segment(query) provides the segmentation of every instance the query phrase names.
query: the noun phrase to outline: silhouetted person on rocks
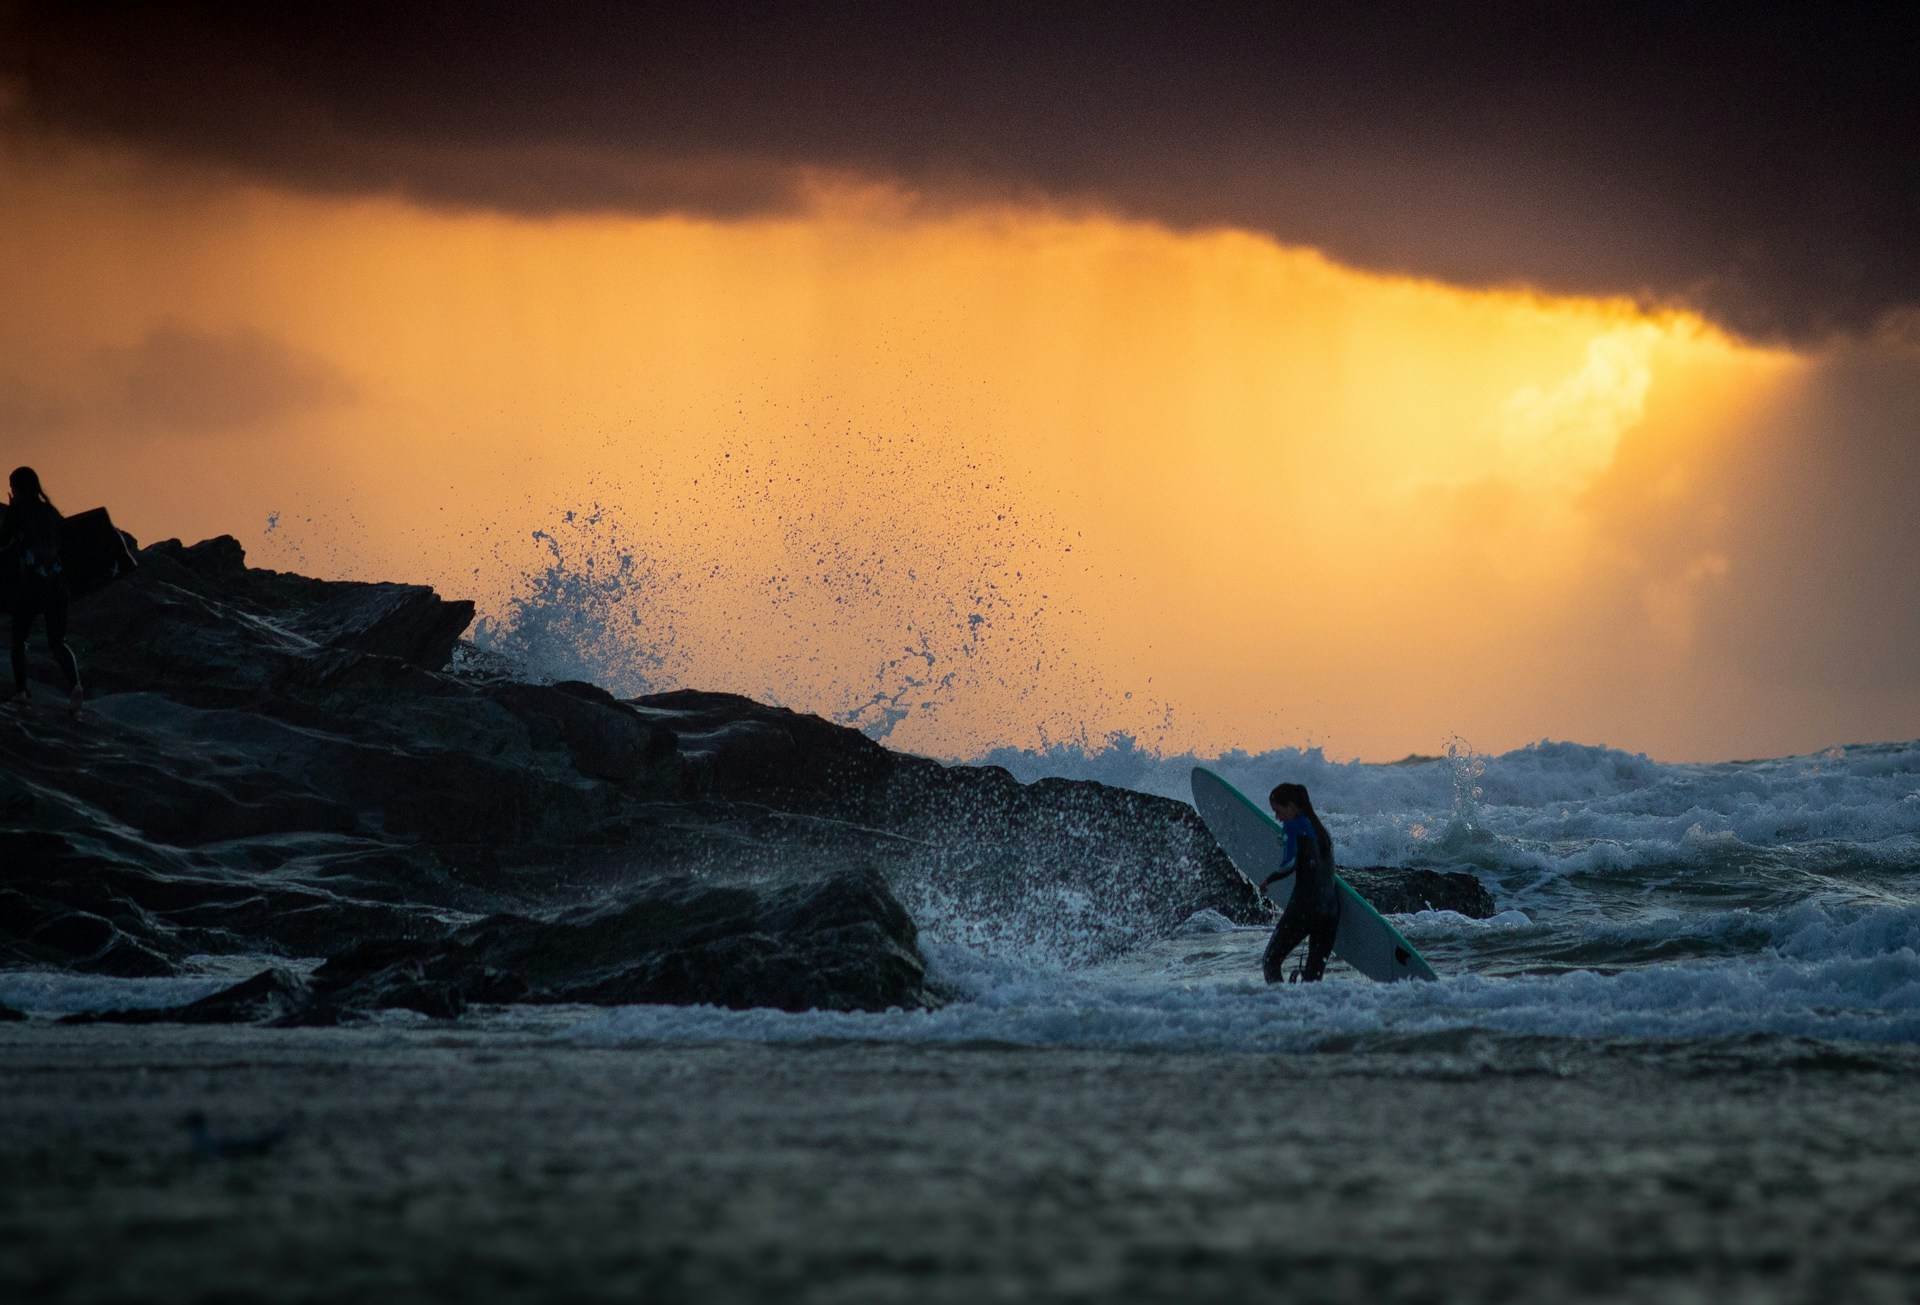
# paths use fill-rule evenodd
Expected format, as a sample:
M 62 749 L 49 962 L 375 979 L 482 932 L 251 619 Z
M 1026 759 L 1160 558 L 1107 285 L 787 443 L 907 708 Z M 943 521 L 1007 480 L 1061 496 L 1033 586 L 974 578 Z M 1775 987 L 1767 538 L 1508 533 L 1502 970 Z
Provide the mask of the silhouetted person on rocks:
M 1314 810 L 1306 788 L 1298 783 L 1282 783 L 1273 789 L 1268 800 L 1285 833 L 1282 869 L 1269 876 L 1261 886 L 1263 891 L 1274 882 L 1293 875 L 1296 884 L 1263 956 L 1263 973 L 1268 983 L 1280 982 L 1286 957 L 1304 938 L 1309 948 L 1298 978 L 1308 982 L 1321 980 L 1336 937 L 1340 904 L 1336 887 L 1332 840 Z
M 31 467 L 19 467 L 9 476 L 10 497 L 4 521 L 0 521 L 0 562 L 16 579 L 11 606 L 11 663 L 15 698 L 28 695 L 27 650 L 30 631 L 36 617 L 44 617 L 47 645 L 67 684 L 71 709 L 78 715 L 84 700 L 77 662 L 65 639 L 70 596 L 60 555 L 60 529 L 63 518 L 42 489 L 38 475 Z

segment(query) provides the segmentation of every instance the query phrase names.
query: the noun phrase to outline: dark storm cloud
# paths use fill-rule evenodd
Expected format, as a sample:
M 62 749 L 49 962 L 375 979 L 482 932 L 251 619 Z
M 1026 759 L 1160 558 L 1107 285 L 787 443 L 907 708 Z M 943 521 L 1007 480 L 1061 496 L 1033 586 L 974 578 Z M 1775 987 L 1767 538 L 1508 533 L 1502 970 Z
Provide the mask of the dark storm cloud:
M 1699 306 L 1749 333 L 1806 335 L 1869 324 L 1888 308 L 1920 301 L 1919 49 L 1904 9 L 1744 8 L 1725 15 L 1690 5 L 1164 5 L 616 5 L 613 4 L 19 5 L 4 39 L 16 113 L 23 122 L 319 190 L 400 192 L 421 201 L 537 214 L 594 211 L 748 214 L 792 207 L 803 168 L 848 170 L 934 191 L 1058 197 L 1183 226 L 1237 225 L 1318 247 L 1351 264 L 1475 284 L 1528 284 L 1554 291 L 1623 292 Z
M 131 345 L 101 350 L 61 383 L 0 376 L 0 436 L 21 439 L 79 431 L 95 437 L 167 435 L 196 436 L 271 432 L 291 418 L 333 408 L 354 399 L 355 388 L 327 362 L 251 328 L 209 333 L 177 323 L 163 323 Z

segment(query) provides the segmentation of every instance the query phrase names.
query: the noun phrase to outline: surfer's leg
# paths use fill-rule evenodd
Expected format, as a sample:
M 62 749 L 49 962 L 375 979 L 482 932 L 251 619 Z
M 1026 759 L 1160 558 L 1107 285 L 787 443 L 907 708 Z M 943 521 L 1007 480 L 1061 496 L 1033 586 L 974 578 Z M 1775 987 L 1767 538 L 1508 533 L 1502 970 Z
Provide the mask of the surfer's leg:
M 77 660 L 65 641 L 69 602 L 65 586 L 61 584 L 50 588 L 43 601 L 48 649 L 61 671 L 69 693 L 77 698 L 80 693 L 80 682 Z
M 15 600 L 10 614 L 11 624 L 11 663 L 16 695 L 25 693 L 28 687 L 27 670 L 27 643 L 32 621 L 35 614 L 34 609 L 25 595 L 18 595 Z
M 1301 975 L 1302 981 L 1319 981 L 1323 976 L 1327 961 L 1332 951 L 1338 924 L 1338 916 L 1337 912 L 1317 920 L 1312 925 L 1308 941 L 1308 951 Z
M 1284 981 L 1283 967 L 1287 956 L 1307 935 L 1311 926 L 1311 920 L 1301 914 L 1283 912 L 1263 956 L 1263 974 L 1268 984 Z

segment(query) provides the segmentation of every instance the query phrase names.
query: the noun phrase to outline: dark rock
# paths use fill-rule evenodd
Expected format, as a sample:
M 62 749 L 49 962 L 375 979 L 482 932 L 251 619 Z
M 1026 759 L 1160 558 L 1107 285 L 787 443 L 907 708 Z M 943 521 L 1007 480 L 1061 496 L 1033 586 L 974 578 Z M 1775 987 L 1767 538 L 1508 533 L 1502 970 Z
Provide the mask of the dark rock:
M 1413 913 L 1423 910 L 1451 911 L 1476 919 L 1490 918 L 1498 912 L 1497 904 L 1483 884 L 1471 873 L 1385 867 L 1343 868 L 1338 872 L 1365 899 L 1383 914 Z
M 126 1024 L 175 1023 L 192 1024 L 277 1023 L 295 1022 L 313 1003 L 307 980 L 277 966 L 194 1002 L 182 1006 L 79 1013 L 61 1018 L 63 1024 L 119 1023 Z
M 14 1022 L 23 1021 L 29 1018 L 24 1012 L 0 1003 L 0 1022 Z
M 259 707 L 279 696 L 301 697 L 342 683 L 363 656 L 430 672 L 443 668 L 474 612 L 471 602 L 446 602 L 424 586 L 330 582 L 247 568 L 238 542 L 224 537 L 187 548 L 170 540 L 141 551 L 139 571 L 75 607 L 71 629 L 94 692 L 159 691 L 198 705 Z
M 154 977 L 172 973 L 173 965 L 162 953 L 123 932 L 112 923 L 82 912 L 56 917 L 48 926 L 36 931 L 28 941 L 28 948 L 38 948 L 46 955 L 73 969 L 119 977 Z
M 475 611 L 472 602 L 443 600 L 427 586 L 321 580 L 248 567 L 239 541 L 224 536 L 186 548 L 168 540 L 140 554 L 143 565 L 168 567 L 168 581 L 191 588 L 201 595 L 271 620 L 317 644 L 395 658 L 431 671 L 444 669 Z
M 392 657 L 434 672 L 445 668 L 461 635 L 471 623 L 475 609 L 471 602 L 446 602 L 425 586 L 369 584 L 341 593 L 300 614 L 290 622 L 294 628 L 317 642 L 344 649 Z
M 152 565 L 155 560 L 163 558 L 180 566 L 209 585 L 222 589 L 232 589 L 246 585 L 250 579 L 243 546 L 232 536 L 217 536 L 187 548 L 177 540 L 161 541 L 144 552 L 146 564 Z
M 929 1006 L 913 922 L 877 870 L 865 866 L 827 871 L 810 878 L 779 883 L 713 884 L 682 876 L 647 882 L 618 902 L 585 908 L 547 919 L 498 915 L 431 942 L 368 945 L 329 959 L 312 977 L 326 1005 L 349 1008 L 403 1007 L 443 1016 L 457 1014 L 469 1002 L 538 1001 L 598 1004 L 705 1003 L 740 1008 L 875 1010 Z
M 108 884 L 86 883 L 73 892 L 45 891 L 49 882 L 66 883 L 84 860 L 69 841 L 56 834 L 0 830 L 0 862 L 7 874 L 0 887 L 0 962 L 51 965 L 78 971 L 125 977 L 155 977 L 173 973 L 172 949 L 158 926 L 136 905 L 121 899 Z
M 190 711 L 160 698 L 142 704 L 128 695 L 109 700 L 107 714 L 97 714 L 81 726 L 50 719 L 32 730 L 0 722 L 0 765 L 18 779 L 0 784 L 0 812 L 17 807 L 23 816 L 41 802 L 24 777 L 41 775 L 56 783 L 62 796 L 102 811 L 154 842 L 185 845 L 294 830 L 353 832 L 360 822 L 352 806 L 318 793 L 300 777 L 246 761 L 234 751 L 200 747 L 187 740 L 155 740 L 119 727 L 119 714 L 148 707 L 147 721 L 158 711 L 170 725 L 187 720 Z
M 921 760 L 890 752 L 859 732 L 782 708 L 771 707 L 737 695 L 684 690 L 632 699 L 644 718 L 672 729 L 698 791 L 721 797 L 748 798 L 783 809 L 854 817 L 870 815 L 885 796 L 878 790 L 898 766 Z
M 547 687 L 512 682 L 489 685 L 482 693 L 526 724 L 535 750 L 565 749 L 575 770 L 591 778 L 655 789 L 678 788 L 677 741 L 671 728 L 646 722 L 637 711 L 594 686 L 569 681 Z
M 318 956 L 368 938 L 436 935 L 445 929 L 429 905 L 380 901 L 381 896 L 430 889 L 436 880 L 402 852 L 372 847 L 363 840 L 278 844 L 287 854 L 277 866 L 244 843 L 209 848 L 197 864 L 177 851 L 138 841 L 67 832 L 0 829 L 0 963 L 37 964 L 126 977 L 160 976 L 176 973 L 176 962 L 197 952 L 215 954 L 266 949 Z M 353 883 L 350 892 L 337 891 L 343 868 L 369 869 L 371 861 L 391 877 L 384 891 Z

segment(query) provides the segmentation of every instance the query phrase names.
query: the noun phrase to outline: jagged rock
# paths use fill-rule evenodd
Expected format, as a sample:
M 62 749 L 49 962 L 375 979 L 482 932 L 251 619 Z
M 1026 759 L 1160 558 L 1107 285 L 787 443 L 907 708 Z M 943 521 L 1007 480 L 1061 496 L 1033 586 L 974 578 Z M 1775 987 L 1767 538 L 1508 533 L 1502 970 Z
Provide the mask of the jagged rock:
M 170 563 L 195 581 L 198 592 L 275 621 L 316 644 L 391 657 L 433 672 L 446 668 L 461 635 L 471 623 L 475 607 L 469 600 L 446 601 L 424 585 L 330 581 L 246 567 L 243 547 L 233 538 L 224 536 L 186 548 L 167 540 L 139 554 L 143 568 Z M 172 574 L 171 583 L 182 583 L 179 573 Z
M 439 1016 L 455 1015 L 470 1002 L 535 1001 L 599 1004 L 704 1003 L 739 1008 L 866 1010 L 928 1006 L 912 920 L 874 867 L 856 865 L 778 884 L 714 884 L 681 876 L 648 882 L 622 901 L 539 920 L 502 914 L 432 942 L 373 944 L 331 958 L 312 976 L 324 1006 L 354 1008 L 404 1007 Z
M 291 622 L 295 629 L 320 643 L 351 650 L 389 656 L 434 672 L 445 668 L 461 635 L 472 621 L 474 610 L 472 602 L 448 603 L 424 586 L 372 584 L 335 596 L 303 613 Z
M 70 841 L 57 834 L 0 829 L 0 866 L 6 866 L 6 878 L 0 882 L 0 962 L 52 965 L 78 971 L 126 977 L 163 976 L 175 971 L 163 933 L 140 907 L 115 894 L 110 883 L 92 881 Z M 47 891 L 51 882 L 70 891 Z
M 1498 907 L 1484 885 L 1471 873 L 1385 867 L 1342 868 L 1339 872 L 1358 893 L 1383 914 L 1410 913 L 1426 910 L 1452 911 L 1476 919 L 1490 918 L 1498 912 Z
M 472 603 L 443 601 L 428 587 L 322 581 L 247 568 L 239 542 L 224 537 L 187 548 L 169 540 L 139 552 L 140 571 L 75 606 L 70 631 L 94 694 L 155 690 L 196 705 L 258 708 L 282 697 L 296 699 L 350 689 L 361 658 L 371 657 L 420 672 L 443 669 L 473 614 Z
M 487 686 L 483 696 L 505 708 L 526 725 L 535 750 L 566 749 L 574 768 L 583 775 L 620 784 L 646 784 L 654 786 L 678 779 L 676 737 L 671 729 L 644 721 L 637 711 L 595 686 L 572 681 L 546 686 L 507 682 Z
M 7 871 L 0 883 L 0 963 L 49 964 L 85 972 L 131 977 L 169 975 L 186 956 L 269 949 L 307 957 L 345 948 L 362 939 L 437 934 L 445 929 L 425 898 L 489 903 L 495 900 L 445 884 L 438 893 L 431 861 L 360 840 L 328 839 L 313 845 L 298 839 L 212 845 L 198 857 L 132 839 L 69 832 L 0 829 L 0 863 Z
M 194 1024 L 281 1023 L 296 1021 L 313 1003 L 307 980 L 281 967 L 273 967 L 227 988 L 181 1006 L 78 1013 L 61 1018 L 62 1024 L 122 1023 L 129 1024 L 173 1023 Z
M 857 731 L 835 726 L 819 718 L 769 706 L 732 694 L 684 690 L 633 698 L 632 705 L 647 719 L 672 729 L 695 791 L 722 797 L 749 797 L 783 809 L 853 816 L 870 814 L 880 785 L 895 765 L 920 760 L 892 753 Z
M 220 742 L 214 730 L 192 738 L 191 726 L 206 716 L 153 694 L 127 694 L 105 699 L 102 710 L 82 724 L 49 717 L 30 729 L 0 721 L 0 810 L 18 809 L 22 815 L 44 807 L 42 827 L 54 818 L 48 802 L 78 804 L 106 813 L 153 842 L 181 846 L 297 830 L 352 833 L 361 823 L 353 806 L 317 792 L 291 767 L 274 767 L 267 758 L 250 765 L 236 747 L 208 747 L 207 741 Z M 40 776 L 62 796 L 59 800 L 25 782 L 26 776 Z M 255 733 L 275 726 L 232 712 L 227 719 L 244 720 Z M 85 816 L 69 814 L 68 825 L 88 824 Z M 148 731 L 123 728 L 123 721 L 145 724 Z

